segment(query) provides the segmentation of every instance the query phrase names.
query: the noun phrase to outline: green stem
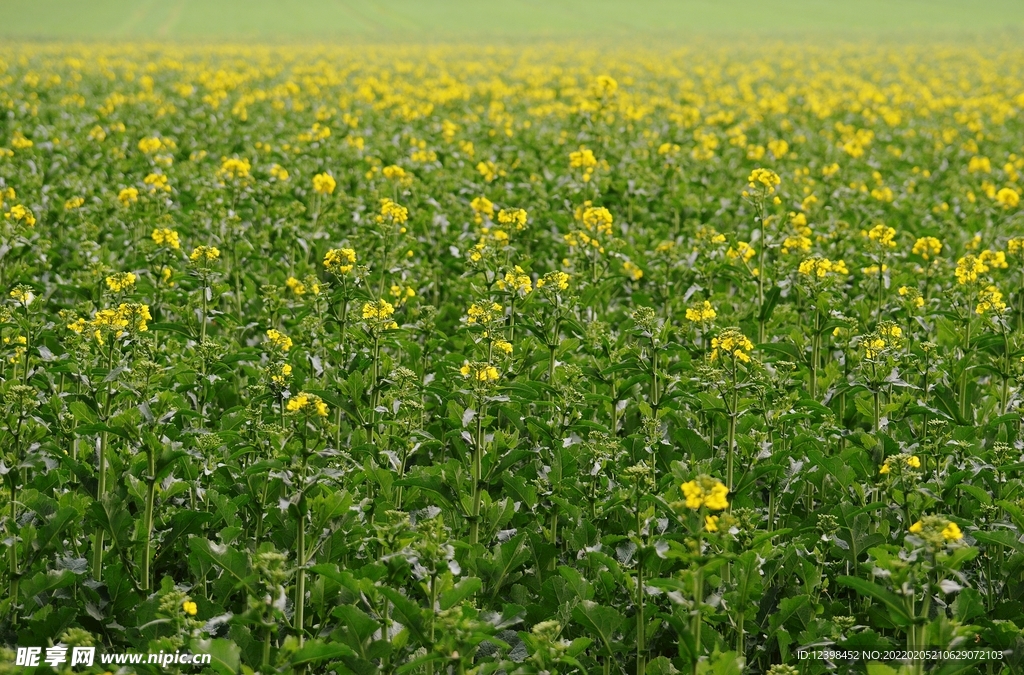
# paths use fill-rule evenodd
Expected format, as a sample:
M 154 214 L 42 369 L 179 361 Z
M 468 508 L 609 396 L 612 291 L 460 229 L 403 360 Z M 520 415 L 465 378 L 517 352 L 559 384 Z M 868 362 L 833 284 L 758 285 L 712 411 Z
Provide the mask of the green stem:
M 145 535 L 141 589 L 150 590 L 150 576 L 152 541 L 154 525 L 154 511 L 156 482 L 155 451 L 151 448 L 147 448 L 148 465 L 146 511 L 145 512 Z

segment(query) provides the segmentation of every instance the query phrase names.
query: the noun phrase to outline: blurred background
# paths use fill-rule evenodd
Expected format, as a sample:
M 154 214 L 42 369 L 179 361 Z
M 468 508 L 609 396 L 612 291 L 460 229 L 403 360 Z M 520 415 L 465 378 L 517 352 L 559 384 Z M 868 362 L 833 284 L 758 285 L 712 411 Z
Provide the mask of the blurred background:
M 723 0 L 0 0 L 0 37 L 8 39 L 79 40 L 264 42 L 495 41 L 588 38 L 666 38 L 698 34 L 751 34 L 780 37 L 812 33 L 822 36 L 942 37 L 989 36 L 995 33 L 1024 36 L 1024 0 L 776 0 L 769 2 Z

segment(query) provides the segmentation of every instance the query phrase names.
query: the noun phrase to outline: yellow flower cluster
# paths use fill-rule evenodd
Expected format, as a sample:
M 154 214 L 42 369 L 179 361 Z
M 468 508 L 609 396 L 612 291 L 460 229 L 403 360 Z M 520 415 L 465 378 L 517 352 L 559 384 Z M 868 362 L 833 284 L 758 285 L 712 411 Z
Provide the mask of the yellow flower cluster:
M 569 286 L 570 274 L 560 271 L 548 272 L 543 278 L 537 280 L 536 288 L 553 288 L 562 291 L 568 290 Z
M 391 319 L 394 314 L 395 310 L 394 306 L 386 300 L 381 299 L 365 303 L 362 308 L 362 319 L 371 323 L 371 327 L 375 330 L 390 330 L 398 328 L 398 324 Z
M 613 216 L 605 207 L 587 207 L 583 212 L 582 217 L 582 221 L 585 227 L 592 232 L 596 231 L 600 234 L 609 235 L 612 233 Z
M 478 363 L 471 364 L 466 361 L 460 368 L 460 374 L 464 377 L 479 383 L 487 383 L 497 381 L 500 377 L 499 371 L 493 365 Z
M 131 187 L 127 187 L 122 189 L 121 189 L 118 195 L 118 199 L 122 206 L 127 207 L 137 202 L 138 200 L 139 192 L 137 188 Z
M 95 339 L 99 345 L 105 344 L 104 333 L 111 333 L 115 339 L 123 338 L 134 332 L 148 332 L 148 321 L 152 319 L 148 305 L 135 303 L 122 303 L 115 309 L 105 309 L 97 311 L 91 321 L 80 318 L 67 325 L 68 329 L 80 334 L 91 328 Z
M 1008 187 L 1004 187 L 997 192 L 995 196 L 996 201 L 1005 209 L 1015 208 L 1020 204 L 1020 194 L 1013 189 Z
M 327 417 L 329 413 L 329 409 L 325 402 L 318 396 L 307 392 L 299 392 L 288 400 L 286 406 L 286 410 L 290 413 L 294 414 L 309 410 L 312 407 L 318 417 Z
M 513 225 L 517 231 L 523 230 L 526 225 L 528 216 L 526 210 L 519 208 L 514 209 L 502 209 L 498 214 L 498 222 L 505 225 Z
M 330 174 L 326 173 L 320 173 L 314 176 L 312 181 L 313 189 L 317 194 L 326 195 L 334 194 L 333 193 L 336 187 L 336 181 Z
M 778 174 L 769 169 L 761 168 L 755 168 L 748 177 L 748 187 L 757 190 L 764 190 L 766 194 L 772 194 L 781 183 L 781 179 Z
M 920 458 L 916 455 L 911 455 L 909 456 L 902 456 L 903 464 L 907 467 L 913 469 L 919 469 L 922 465 Z M 887 459 L 879 469 L 879 474 L 889 474 L 892 468 L 891 461 Z
M 145 177 L 143 182 L 148 188 L 151 194 L 158 192 L 170 192 L 171 189 L 166 175 L 157 173 L 150 173 Z
M 721 352 L 732 356 L 736 359 L 745 363 L 751 360 L 749 354 L 753 349 L 754 345 L 739 329 L 733 328 L 728 328 L 723 331 L 716 337 L 711 340 L 712 351 L 710 357 L 713 360 L 717 359 Z
M 222 157 L 221 167 L 217 170 L 217 177 L 221 179 L 234 180 L 239 180 L 249 177 L 251 170 L 251 163 L 246 159 L 242 159 Z
M 942 250 L 943 246 L 940 240 L 934 237 L 929 236 L 918 238 L 912 248 L 912 253 L 920 256 L 925 260 L 938 255 Z
M 34 227 L 37 221 L 31 210 L 20 204 L 15 204 L 9 211 L 4 214 L 5 218 L 18 224 L 28 227 Z
M 348 248 L 332 249 L 325 254 L 323 265 L 330 272 L 337 275 L 347 274 L 352 271 L 357 259 L 355 250 Z
M 897 244 L 895 241 L 896 230 L 892 227 L 881 224 L 877 224 L 869 230 L 862 232 L 862 235 L 884 248 L 895 248 Z
M 685 318 L 689 321 L 696 323 L 707 323 L 712 321 L 717 317 L 717 313 L 709 301 L 705 300 L 697 303 L 686 309 Z
M 861 343 L 864 349 L 866 358 L 873 359 L 881 355 L 887 350 L 897 349 L 903 344 L 902 335 L 902 329 L 897 325 L 890 321 L 881 321 L 876 331 L 870 334 L 863 336 Z
M 105 282 L 110 292 L 119 293 L 129 290 L 136 282 L 137 278 L 135 274 L 131 272 L 121 272 L 106 277 Z
M 631 261 L 627 260 L 623 264 L 623 270 L 628 277 L 633 281 L 637 281 L 643 277 L 644 273 L 642 269 Z
M 800 274 L 823 280 L 831 275 L 848 275 L 849 272 L 843 260 L 833 261 L 826 258 L 814 257 L 805 260 L 800 263 L 798 270 Z
M 406 178 L 407 174 L 403 168 L 397 165 L 390 165 L 382 168 L 382 173 L 386 179 L 400 181 Z
M 499 318 L 502 318 L 503 307 L 499 303 L 493 302 L 489 305 L 482 303 L 472 303 L 467 312 L 467 323 L 471 325 L 474 324 L 487 324 L 492 322 Z
M 918 536 L 932 544 L 954 543 L 960 541 L 963 537 L 962 531 L 956 523 L 940 516 L 926 516 L 909 527 L 909 532 Z
M 719 480 L 706 475 L 701 475 L 695 479 L 682 484 L 681 489 L 685 498 L 685 508 L 696 510 L 703 506 L 710 510 L 717 511 L 725 510 L 729 506 L 727 496 L 729 492 L 728 488 Z
M 957 265 L 955 271 L 956 278 L 959 284 L 964 285 L 977 281 L 979 275 L 988 272 L 990 268 L 979 257 L 969 254 L 957 260 Z
M 745 263 L 749 262 L 756 254 L 756 251 L 748 242 L 738 241 L 734 247 L 730 247 L 726 252 L 727 257 L 731 259 L 739 259 Z
M 174 230 L 167 228 L 158 228 L 153 230 L 151 237 L 153 242 L 158 246 L 164 246 L 176 250 L 180 249 L 180 245 L 179 234 Z
M 1003 295 L 995 285 L 989 285 L 978 292 L 978 302 L 975 309 L 976 314 L 983 315 L 988 312 L 1001 313 L 1008 307 L 1003 300 Z
M 906 299 L 913 304 L 914 307 L 919 308 L 923 307 L 925 303 L 925 300 L 918 289 L 906 286 L 901 286 L 898 290 L 898 294 Z
M 287 181 L 289 178 L 289 173 L 286 169 L 275 163 L 271 166 L 269 171 L 272 178 L 281 181 Z
M 194 248 L 189 257 L 193 263 L 198 263 L 211 262 L 217 260 L 220 256 L 220 252 L 217 247 L 209 246 L 199 246 Z
M 583 182 L 589 182 L 598 163 L 593 151 L 585 147 L 581 146 L 577 151 L 570 152 L 569 159 L 569 165 L 571 169 L 582 169 L 582 178 Z
M 30 287 L 23 285 L 19 285 L 12 290 L 9 295 L 15 302 L 27 307 L 34 300 L 34 295 Z
M 408 219 L 408 210 L 390 199 L 386 198 L 380 200 L 381 206 L 380 213 L 377 217 L 377 222 L 382 223 L 389 222 L 393 224 L 404 224 Z
M 267 329 L 266 334 L 271 348 L 287 352 L 293 345 L 292 339 L 276 329 Z
M 496 284 L 500 290 L 506 290 L 513 293 L 518 293 L 525 295 L 529 293 L 533 290 L 531 277 L 525 273 L 523 269 L 517 265 L 514 270 L 506 273 L 503 279 L 499 279 Z
M 65 201 L 64 205 L 65 211 L 70 211 L 75 210 L 81 208 L 84 204 L 86 200 L 82 197 L 73 197 L 75 198 L 70 198 Z
M 495 208 L 493 203 L 485 197 L 480 196 L 475 198 L 471 201 L 470 206 L 474 213 L 474 219 L 477 224 L 482 224 L 484 218 L 490 219 L 494 217 Z
M 287 379 L 292 375 L 292 365 L 285 363 L 272 367 L 271 374 L 271 382 L 278 386 L 285 386 Z

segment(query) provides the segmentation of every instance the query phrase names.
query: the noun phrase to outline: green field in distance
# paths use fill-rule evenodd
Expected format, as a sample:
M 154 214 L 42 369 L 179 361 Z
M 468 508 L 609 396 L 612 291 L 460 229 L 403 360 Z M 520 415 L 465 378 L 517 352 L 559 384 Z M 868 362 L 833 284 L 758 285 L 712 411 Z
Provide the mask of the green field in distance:
M 428 42 L 454 39 L 468 41 L 602 37 L 670 37 L 689 34 L 750 33 L 762 36 L 804 34 L 863 36 L 873 34 L 896 37 L 905 34 L 954 37 L 1000 32 L 1017 35 L 1024 31 L 1024 2 L 1018 0 L 861 0 L 852 3 L 829 0 L 779 0 L 769 3 L 720 0 L 246 0 L 6 0 L 0 4 L 0 36 L 9 39 L 72 40 L 130 40 L 323 42 L 394 40 Z

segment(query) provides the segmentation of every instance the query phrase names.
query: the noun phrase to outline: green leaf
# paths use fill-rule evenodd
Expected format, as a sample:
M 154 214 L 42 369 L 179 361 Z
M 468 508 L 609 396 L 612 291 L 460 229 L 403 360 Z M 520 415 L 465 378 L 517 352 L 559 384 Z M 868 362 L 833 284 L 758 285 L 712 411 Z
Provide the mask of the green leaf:
M 193 652 L 199 654 L 211 654 L 211 667 L 214 671 L 223 675 L 232 675 L 239 672 L 240 662 L 240 647 L 232 640 L 219 638 L 211 640 L 198 640 L 191 643 Z
M 452 588 L 445 592 L 441 593 L 439 604 L 442 611 L 449 609 L 459 603 L 466 598 L 479 592 L 482 587 L 482 581 L 476 577 L 466 577 L 460 581 Z
M 344 657 L 355 656 L 355 652 L 345 644 L 335 642 L 327 644 L 319 640 L 308 640 L 302 648 L 295 652 L 291 659 L 291 666 L 305 665 L 327 660 L 335 660 Z
M 614 608 L 604 606 L 589 600 L 584 600 L 573 609 L 572 616 L 574 620 L 599 639 L 604 646 L 606 656 L 612 656 L 612 641 L 616 631 L 626 618 Z
M 836 579 L 839 584 L 852 589 L 862 595 L 873 599 L 883 604 L 889 613 L 889 617 L 896 625 L 905 626 L 912 624 L 912 620 L 905 608 L 901 599 L 897 596 L 881 586 L 872 582 L 852 576 L 840 576 Z

